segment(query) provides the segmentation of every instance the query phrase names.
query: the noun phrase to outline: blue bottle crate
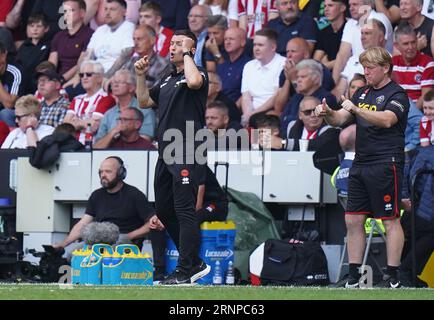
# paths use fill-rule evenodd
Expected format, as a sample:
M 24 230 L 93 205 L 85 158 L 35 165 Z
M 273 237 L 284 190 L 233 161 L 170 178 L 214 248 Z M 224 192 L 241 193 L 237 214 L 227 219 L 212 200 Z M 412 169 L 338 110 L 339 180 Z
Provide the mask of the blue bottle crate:
M 236 231 L 235 224 L 231 221 L 224 222 L 206 222 L 201 225 L 201 236 L 202 238 L 199 257 L 206 263 L 211 266 L 211 272 L 206 276 L 198 280 L 197 283 L 202 284 L 212 284 L 212 280 L 215 262 L 219 260 L 223 276 L 225 275 L 229 262 L 230 261 L 234 261 L 234 244 Z M 166 260 L 166 273 L 169 274 L 173 272 L 177 264 L 179 254 L 174 243 L 171 238 L 167 235 Z

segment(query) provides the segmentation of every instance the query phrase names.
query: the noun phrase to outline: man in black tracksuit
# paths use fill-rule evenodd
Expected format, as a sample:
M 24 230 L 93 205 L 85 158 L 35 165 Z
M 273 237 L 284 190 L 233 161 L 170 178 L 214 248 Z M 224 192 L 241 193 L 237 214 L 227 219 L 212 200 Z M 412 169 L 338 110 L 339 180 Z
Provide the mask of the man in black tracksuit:
M 155 204 L 158 217 L 175 243 L 179 252 L 178 264 L 174 273 L 168 276 L 161 284 L 186 284 L 194 282 L 209 273 L 210 267 L 199 258 L 200 239 L 200 231 L 195 211 L 198 187 L 203 178 L 204 170 L 199 170 L 200 166 L 195 156 L 196 150 L 201 142 L 194 141 L 196 132 L 205 126 L 205 108 L 208 90 L 208 78 L 205 70 L 195 65 L 193 58 L 197 40 L 194 34 L 187 30 L 179 30 L 174 33 L 170 45 L 170 60 L 174 68 L 171 73 L 162 77 L 152 89 L 148 90 L 144 78 L 149 65 L 148 56 L 143 57 L 135 64 L 137 79 L 137 96 L 141 107 L 149 107 L 155 104 L 159 109 L 158 145 L 159 157 L 156 167 L 154 184 L 155 194 Z
M 316 107 L 315 112 L 316 116 L 324 116 L 327 122 L 333 126 L 341 126 L 350 121 L 356 121 L 356 156 L 349 174 L 348 195 L 348 201 L 345 216 L 347 231 L 349 266 L 349 278 L 346 284 L 347 288 L 358 288 L 360 276 L 358 269 L 361 265 L 366 241 L 366 235 L 363 227 L 367 216 L 381 219 L 386 229 L 387 267 L 381 286 L 392 288 L 397 288 L 401 285 L 397 276 L 397 270 L 399 266 L 404 242 L 404 236 L 400 221 L 401 190 L 402 186 L 404 158 L 404 136 L 409 108 L 409 101 L 406 92 L 397 84 L 391 80 L 392 62 L 390 55 L 384 48 L 376 47 L 365 50 L 360 56 L 359 60 L 363 67 L 368 86 L 360 88 L 349 101 L 342 96 L 342 110 L 334 111 L 327 106 L 325 101 Z

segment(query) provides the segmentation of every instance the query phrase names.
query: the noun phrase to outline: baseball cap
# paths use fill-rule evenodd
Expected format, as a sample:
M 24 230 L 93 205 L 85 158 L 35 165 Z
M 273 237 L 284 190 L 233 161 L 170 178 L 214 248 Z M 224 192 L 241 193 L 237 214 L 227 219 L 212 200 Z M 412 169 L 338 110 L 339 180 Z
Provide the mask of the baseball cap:
M 36 79 L 39 79 L 40 76 L 45 76 L 50 80 L 56 80 L 60 82 L 62 82 L 62 76 L 53 70 L 44 70 L 46 71 L 38 72 L 36 75 Z

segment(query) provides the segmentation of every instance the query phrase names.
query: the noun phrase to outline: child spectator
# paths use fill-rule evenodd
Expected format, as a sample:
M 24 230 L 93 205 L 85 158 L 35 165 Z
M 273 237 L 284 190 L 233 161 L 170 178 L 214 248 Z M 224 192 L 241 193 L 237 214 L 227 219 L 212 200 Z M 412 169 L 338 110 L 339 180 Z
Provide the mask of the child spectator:
M 434 138 L 432 132 L 432 124 L 434 117 L 434 90 L 430 90 L 424 95 L 423 100 L 423 111 L 424 115 L 420 122 L 420 142 L 422 147 L 426 147 L 434 144 Z
M 22 71 L 24 89 L 23 93 L 26 94 L 35 92 L 36 88 L 36 84 L 32 75 L 35 73 L 35 69 L 38 64 L 48 59 L 50 50 L 50 45 L 44 38 L 49 29 L 48 23 L 44 15 L 40 13 L 32 13 L 28 19 L 26 32 L 27 34 L 27 38 L 20 47 L 17 52 L 16 59 L 16 66 Z

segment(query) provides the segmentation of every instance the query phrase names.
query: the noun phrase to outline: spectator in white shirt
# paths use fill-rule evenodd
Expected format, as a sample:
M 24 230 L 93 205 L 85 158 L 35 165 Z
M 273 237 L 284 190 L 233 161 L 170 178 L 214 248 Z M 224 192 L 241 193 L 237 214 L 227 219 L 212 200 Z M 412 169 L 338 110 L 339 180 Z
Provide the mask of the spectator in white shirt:
M 277 43 L 277 36 L 276 32 L 270 29 L 265 28 L 256 32 L 254 39 L 254 55 L 255 59 L 249 62 L 244 66 L 241 86 L 242 100 L 241 104 L 242 108 L 242 124 L 247 125 L 251 116 L 255 114 L 265 113 L 273 108 L 276 94 L 279 87 L 279 76 L 283 68 L 286 58 L 276 53 Z

